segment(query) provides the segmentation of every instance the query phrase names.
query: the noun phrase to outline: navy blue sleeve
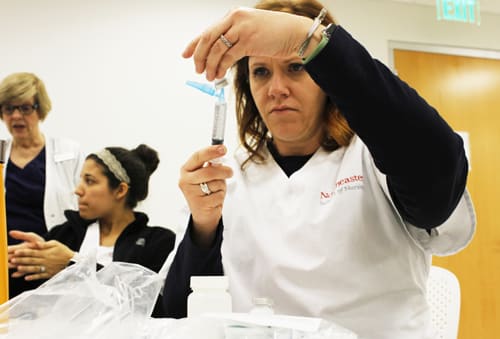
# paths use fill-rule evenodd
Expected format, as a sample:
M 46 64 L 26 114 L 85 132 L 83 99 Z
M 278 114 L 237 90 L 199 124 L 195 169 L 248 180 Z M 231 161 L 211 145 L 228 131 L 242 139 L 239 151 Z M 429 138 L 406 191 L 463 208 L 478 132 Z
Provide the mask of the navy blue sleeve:
M 464 191 L 468 170 L 468 166 L 462 140 L 430 105 L 413 89 L 395 75 L 379 61 L 372 58 L 366 50 L 339 25 L 334 31 L 328 43 L 322 51 L 306 65 L 307 71 L 315 81 L 337 105 L 351 127 L 367 146 L 378 169 L 386 175 L 390 194 L 399 212 L 405 220 L 418 227 L 429 229 L 440 225 L 451 215 Z
M 211 247 L 207 249 L 198 247 L 192 240 L 191 233 L 193 228 L 192 223 L 192 219 L 190 219 L 189 224 L 183 239 L 180 243 L 171 266 L 167 275 L 163 291 L 163 302 L 167 317 L 176 318 L 186 317 L 187 313 L 187 298 L 190 292 L 190 277 L 202 275 L 223 275 L 222 259 L 221 255 L 222 233 L 223 228 L 222 219 L 219 223 L 214 241 Z

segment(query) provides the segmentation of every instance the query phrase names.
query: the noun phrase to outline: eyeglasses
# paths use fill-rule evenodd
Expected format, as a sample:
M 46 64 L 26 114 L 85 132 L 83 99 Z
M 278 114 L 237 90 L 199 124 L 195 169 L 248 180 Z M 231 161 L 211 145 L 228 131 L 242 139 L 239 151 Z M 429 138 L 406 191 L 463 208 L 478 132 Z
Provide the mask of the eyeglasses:
M 1 113 L 7 115 L 12 115 L 16 109 L 20 111 L 23 115 L 29 115 L 33 113 L 39 106 L 38 104 L 32 104 L 34 105 L 28 104 L 23 104 L 21 105 L 1 105 Z

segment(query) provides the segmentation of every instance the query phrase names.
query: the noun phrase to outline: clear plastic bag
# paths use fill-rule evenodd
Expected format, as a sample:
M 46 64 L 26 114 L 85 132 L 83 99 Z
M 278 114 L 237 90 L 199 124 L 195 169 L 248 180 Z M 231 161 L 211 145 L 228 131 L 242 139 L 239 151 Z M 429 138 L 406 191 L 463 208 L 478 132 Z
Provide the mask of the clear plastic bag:
M 113 262 L 97 272 L 95 258 L 88 258 L 63 270 L 35 290 L 25 292 L 0 306 L 0 321 L 6 328 L 0 338 L 32 339 L 37 338 L 76 338 L 80 339 L 95 338 L 140 338 L 144 323 L 148 320 L 157 299 L 163 280 L 158 274 L 140 265 L 121 262 Z
M 357 339 L 356 335 L 344 328 L 317 318 L 293 317 L 282 315 L 227 313 L 180 319 L 154 319 L 149 316 L 153 309 L 164 278 L 151 270 L 135 264 L 115 262 L 96 272 L 95 259 L 86 259 L 63 270 L 36 290 L 28 291 L 0 306 L 0 339 L 50 339 L 54 338 L 71 339 L 108 339 L 112 338 L 129 339 L 272 339 Z M 1 327 L 8 324 L 7 332 L 3 333 Z

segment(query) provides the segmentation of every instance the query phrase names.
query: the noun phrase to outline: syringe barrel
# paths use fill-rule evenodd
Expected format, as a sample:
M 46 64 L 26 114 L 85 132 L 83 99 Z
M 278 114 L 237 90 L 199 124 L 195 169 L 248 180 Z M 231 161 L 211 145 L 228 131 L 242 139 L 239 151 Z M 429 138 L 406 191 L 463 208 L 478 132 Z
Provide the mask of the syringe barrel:
M 216 102 L 215 106 L 214 115 L 212 135 L 212 145 L 223 144 L 224 140 L 225 127 L 226 115 L 227 106 L 226 102 Z

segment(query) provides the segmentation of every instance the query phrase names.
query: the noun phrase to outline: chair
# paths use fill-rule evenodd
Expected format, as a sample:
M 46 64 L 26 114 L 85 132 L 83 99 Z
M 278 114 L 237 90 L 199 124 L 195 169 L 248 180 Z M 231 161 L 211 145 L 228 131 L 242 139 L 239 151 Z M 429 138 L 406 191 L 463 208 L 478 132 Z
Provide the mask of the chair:
M 427 300 L 430 307 L 432 322 L 437 334 L 437 339 L 456 339 L 458 334 L 458 330 L 460 310 L 460 286 L 457 278 L 450 270 L 435 266 L 431 266 L 427 283 Z

